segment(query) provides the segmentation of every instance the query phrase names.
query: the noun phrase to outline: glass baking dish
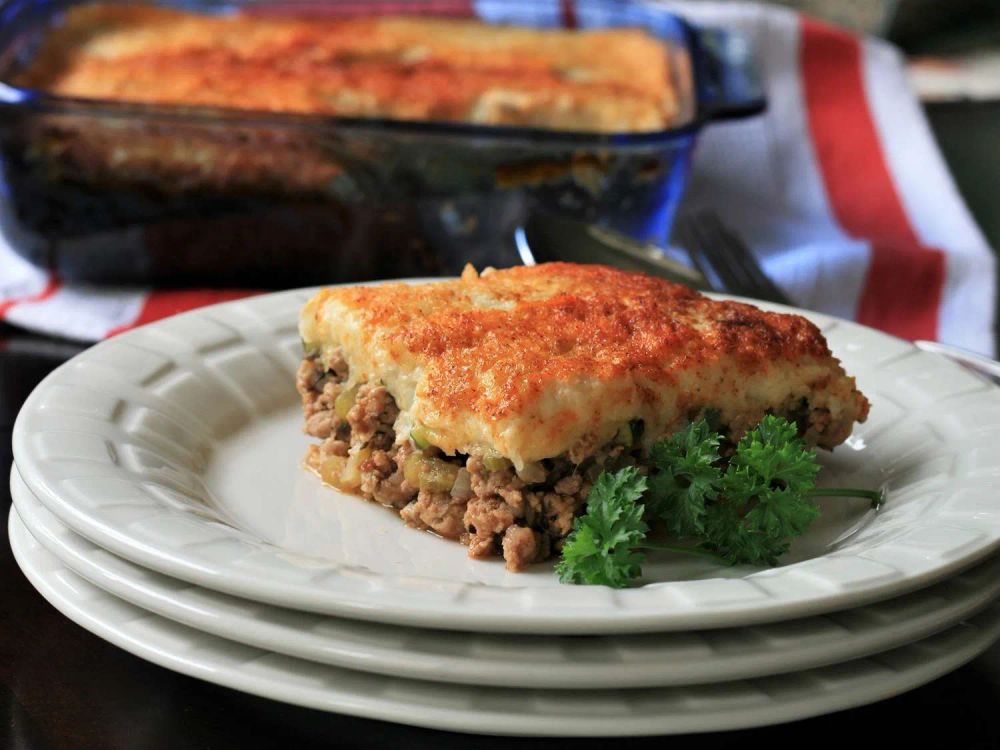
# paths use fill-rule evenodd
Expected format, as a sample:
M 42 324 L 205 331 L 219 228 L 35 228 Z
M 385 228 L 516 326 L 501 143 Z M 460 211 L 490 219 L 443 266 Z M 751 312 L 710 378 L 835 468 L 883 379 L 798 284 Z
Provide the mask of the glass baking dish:
M 19 254 L 71 281 L 280 286 L 420 275 L 455 274 L 466 262 L 503 267 L 521 262 L 515 237 L 529 214 L 540 212 L 601 224 L 642 239 L 664 240 L 686 181 L 697 132 L 712 120 L 755 114 L 764 106 L 744 41 L 717 30 L 697 29 L 652 3 L 605 0 L 547 1 L 402 0 L 359 2 L 173 2 L 173 6 L 207 12 L 401 14 L 472 15 L 490 23 L 550 26 L 563 24 L 568 7 L 578 27 L 641 26 L 670 44 L 682 112 L 679 126 L 653 133 L 597 134 L 423 121 L 377 120 L 62 98 L 2 82 L 32 58 L 47 30 L 73 2 L 9 0 L 0 4 L 0 231 Z M 129 168 L 116 168 L 115 149 L 127 149 Z

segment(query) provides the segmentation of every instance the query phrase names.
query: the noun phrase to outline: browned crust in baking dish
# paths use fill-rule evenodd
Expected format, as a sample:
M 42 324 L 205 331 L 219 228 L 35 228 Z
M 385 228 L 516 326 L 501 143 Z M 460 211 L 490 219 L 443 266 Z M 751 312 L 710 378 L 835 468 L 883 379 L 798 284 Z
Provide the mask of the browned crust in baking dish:
M 406 284 L 327 288 L 305 305 L 299 320 L 306 353 L 298 378 L 308 433 L 322 441 L 312 447 L 306 461 L 326 482 L 396 508 L 408 523 L 466 543 L 475 558 L 500 554 L 514 571 L 557 552 L 583 506 L 592 481 L 602 469 L 643 462 L 652 444 L 709 410 L 717 414 L 727 440 L 734 441 L 769 413 L 795 420 L 807 443 L 833 449 L 868 415 L 869 403 L 831 353 L 820 331 L 802 316 L 767 312 L 743 303 L 712 300 L 688 288 L 659 279 L 604 267 L 558 263 L 478 273 L 468 268 L 462 279 L 417 286 Z
M 70 97 L 361 117 L 462 122 L 596 132 L 656 131 L 669 127 L 678 115 L 678 102 L 672 82 L 669 50 L 665 44 L 641 29 L 570 30 L 493 26 L 476 20 L 406 17 L 335 18 L 238 15 L 213 16 L 162 8 L 97 4 L 71 8 L 61 24 L 51 31 L 38 55 L 15 83 Z

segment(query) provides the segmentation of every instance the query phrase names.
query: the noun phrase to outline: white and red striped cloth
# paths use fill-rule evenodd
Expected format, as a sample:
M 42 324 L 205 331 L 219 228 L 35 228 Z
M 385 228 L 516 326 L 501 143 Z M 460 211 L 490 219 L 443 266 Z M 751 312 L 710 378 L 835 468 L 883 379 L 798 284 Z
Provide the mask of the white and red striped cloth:
M 709 126 L 699 143 L 685 205 L 713 208 L 756 249 L 768 272 L 800 306 L 852 319 L 907 338 L 936 339 L 992 355 L 995 275 L 993 255 L 958 193 L 907 82 L 903 61 L 892 47 L 878 40 L 863 39 L 784 9 L 750 4 L 677 2 L 668 6 L 697 23 L 736 29 L 748 36 L 757 50 L 770 107 L 764 117 Z M 104 288 L 64 283 L 26 264 L 0 242 L 0 319 L 31 329 L 91 342 L 192 307 L 251 294 L 246 291 Z M 570 24 L 574 17 L 572 0 L 540 0 L 531 12 Z M 498 0 L 444 0 L 486 17 L 496 12 L 510 13 Z

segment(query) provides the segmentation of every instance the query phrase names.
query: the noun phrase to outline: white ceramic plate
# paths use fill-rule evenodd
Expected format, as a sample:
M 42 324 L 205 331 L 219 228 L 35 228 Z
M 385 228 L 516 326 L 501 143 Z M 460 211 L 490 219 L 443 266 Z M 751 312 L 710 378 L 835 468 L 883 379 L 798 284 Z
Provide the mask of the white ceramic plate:
M 115 556 L 69 530 L 38 502 L 14 472 L 10 483 L 17 513 L 31 535 L 70 570 L 107 592 L 137 606 L 202 631 L 253 646 L 313 661 L 362 671 L 434 681 L 497 686 L 576 689 L 649 687 L 717 682 L 792 672 L 866 656 L 914 642 L 946 629 L 986 608 L 1000 593 L 1000 556 L 932 587 L 866 607 L 820 617 L 738 629 L 615 636 L 543 636 L 452 633 L 362 622 L 294 611 L 221 594 L 146 570 Z
M 995 605 L 974 618 L 929 639 L 872 657 L 794 674 L 712 685 L 624 690 L 557 691 L 517 688 L 468 687 L 382 676 L 317 664 L 235 643 L 164 619 L 112 596 L 70 571 L 31 537 L 12 510 L 9 527 L 12 549 L 23 571 L 43 596 L 70 619 L 119 647 L 162 666 L 221 685 L 268 698 L 322 710 L 454 731 L 545 736 L 616 736 L 717 731 L 777 723 L 840 710 L 890 697 L 935 679 L 974 658 L 1000 637 L 1000 605 Z
M 384 508 L 328 490 L 298 466 L 306 446 L 292 380 L 300 355 L 296 313 L 309 292 L 295 291 L 213 306 L 138 329 L 91 348 L 55 371 L 30 395 L 14 427 L 14 455 L 23 478 L 37 497 L 73 530 L 121 556 L 160 572 L 217 590 L 288 607 L 390 623 L 459 629 L 544 633 L 610 633 L 724 627 L 814 615 L 898 595 L 943 578 L 987 556 L 1000 543 L 1000 508 L 996 501 L 1000 459 L 993 447 L 1000 439 L 1000 392 L 952 363 L 864 327 L 810 313 L 873 402 L 872 416 L 846 447 L 825 458 L 824 483 L 888 488 L 888 504 L 876 517 L 859 501 L 825 500 L 822 519 L 795 545 L 787 565 L 769 570 L 718 568 L 704 561 L 665 556 L 650 560 L 645 586 L 627 590 L 559 585 L 548 564 L 514 575 L 499 562 L 471 561 L 461 546 L 409 528 Z

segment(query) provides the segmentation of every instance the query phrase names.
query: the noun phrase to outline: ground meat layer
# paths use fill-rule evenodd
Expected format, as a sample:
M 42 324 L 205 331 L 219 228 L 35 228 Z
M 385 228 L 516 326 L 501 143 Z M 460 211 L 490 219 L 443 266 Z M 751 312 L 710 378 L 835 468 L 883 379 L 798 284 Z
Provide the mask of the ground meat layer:
M 433 447 L 420 451 L 407 435 L 396 436 L 393 426 L 400 412 L 387 388 L 375 382 L 349 386 L 348 365 L 336 356 L 324 367 L 316 357 L 306 357 L 298 371 L 297 386 L 302 398 L 306 433 L 323 441 L 311 449 L 306 463 L 328 483 L 397 510 L 405 523 L 466 544 L 473 559 L 502 555 L 508 569 L 517 571 L 559 553 L 576 517 L 583 511 L 593 478 L 603 468 L 616 468 L 635 459 L 621 446 L 582 445 L 565 457 L 542 462 L 519 476 L 507 461 L 488 461 L 478 456 L 446 456 Z M 789 404 L 787 417 L 799 423 L 800 430 L 807 439 L 823 416 L 803 401 Z M 729 424 L 724 453 L 747 427 Z M 426 466 L 432 466 L 433 481 L 427 481 Z
M 337 358 L 325 368 L 316 357 L 307 357 L 298 370 L 297 387 L 302 399 L 306 433 L 322 441 L 311 449 L 306 463 L 328 483 L 396 509 L 405 523 L 467 544 L 471 558 L 502 556 L 508 568 L 517 571 L 557 553 L 572 527 L 573 518 L 582 511 L 590 485 L 569 462 L 558 462 L 538 481 L 527 483 L 509 465 L 491 470 L 480 456 L 446 457 L 432 449 L 420 452 L 407 436 L 396 436 L 392 430 L 399 410 L 385 387 L 371 382 L 349 389 L 347 365 Z M 463 472 L 450 491 L 407 481 L 407 462 L 415 456 L 418 463 L 425 458 L 450 464 L 456 472 Z

